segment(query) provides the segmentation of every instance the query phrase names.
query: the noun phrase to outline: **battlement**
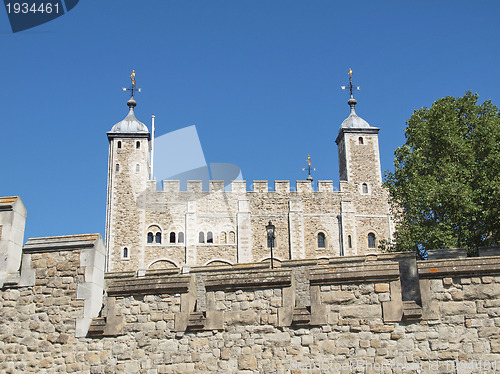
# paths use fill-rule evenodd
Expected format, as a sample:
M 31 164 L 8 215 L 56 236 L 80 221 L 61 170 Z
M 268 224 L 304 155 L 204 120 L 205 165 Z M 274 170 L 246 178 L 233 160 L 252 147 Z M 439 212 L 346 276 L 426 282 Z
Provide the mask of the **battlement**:
M 269 182 L 266 180 L 254 180 L 250 186 L 250 189 L 247 189 L 247 181 L 243 180 L 236 180 L 232 181 L 228 190 L 225 190 L 224 181 L 220 180 L 209 180 L 209 191 L 203 189 L 203 182 L 200 180 L 187 180 L 187 188 L 185 191 L 180 189 L 180 180 L 163 180 L 163 191 L 169 193 L 188 192 L 192 193 L 203 192 L 223 192 L 244 193 L 248 192 L 263 193 L 288 193 L 292 192 L 301 193 L 336 193 L 340 192 L 334 186 L 332 180 L 319 180 L 317 183 L 317 189 L 314 189 L 314 185 L 309 181 L 305 180 L 297 180 L 294 189 L 290 187 L 290 180 L 278 180 L 274 181 L 274 189 L 269 189 Z M 155 190 L 156 181 L 150 181 L 150 189 Z

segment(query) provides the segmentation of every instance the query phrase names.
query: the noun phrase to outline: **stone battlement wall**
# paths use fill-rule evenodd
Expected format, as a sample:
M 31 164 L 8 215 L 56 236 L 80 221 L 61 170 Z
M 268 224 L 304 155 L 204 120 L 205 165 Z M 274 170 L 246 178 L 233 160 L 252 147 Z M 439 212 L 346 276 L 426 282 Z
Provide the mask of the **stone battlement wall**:
M 333 181 L 329 180 L 323 180 L 317 181 L 317 190 L 313 190 L 313 186 L 310 181 L 304 180 L 297 180 L 295 186 L 295 191 L 290 189 L 290 181 L 286 180 L 280 180 L 274 181 L 274 190 L 269 190 L 269 182 L 266 180 L 254 180 L 248 190 L 247 187 L 247 181 L 236 180 L 231 182 L 230 190 L 225 192 L 241 193 L 250 192 L 273 192 L 282 193 L 297 192 L 301 193 L 310 192 L 338 192 L 333 185 Z M 187 191 L 180 191 L 180 180 L 163 180 L 163 191 L 172 193 L 181 192 L 203 192 L 203 185 L 202 181 L 191 180 L 187 182 Z M 204 192 L 215 192 L 224 191 L 224 181 L 210 180 L 209 183 L 209 190 Z M 150 181 L 150 189 L 156 190 L 156 181 Z
M 135 272 L 107 273 L 101 271 L 102 239 L 94 235 L 67 237 L 30 239 L 23 249 L 23 260 L 18 283 L 7 283 L 0 290 L 0 371 L 7 373 L 24 372 L 48 373 L 61 372 L 111 373 L 132 372 L 137 373 L 252 372 L 263 373 L 322 372 L 340 372 L 341 365 L 345 365 L 343 372 L 377 372 L 381 365 L 396 373 L 416 371 L 421 367 L 421 372 L 454 372 L 455 360 L 500 366 L 500 257 L 497 249 L 480 252 L 486 257 L 468 258 L 459 251 L 452 252 L 451 258 L 416 261 L 412 254 L 378 254 L 316 260 L 284 261 L 279 268 L 269 269 L 266 263 L 147 271 L 139 276 Z

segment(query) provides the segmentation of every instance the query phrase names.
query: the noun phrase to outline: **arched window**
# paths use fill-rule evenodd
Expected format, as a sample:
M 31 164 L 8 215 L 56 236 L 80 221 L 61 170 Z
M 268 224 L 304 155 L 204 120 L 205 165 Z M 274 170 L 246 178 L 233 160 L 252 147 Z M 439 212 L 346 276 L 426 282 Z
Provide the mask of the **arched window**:
M 207 235 L 207 243 L 213 243 L 213 234 L 212 232 L 208 232 Z
M 160 244 L 161 244 L 162 239 L 162 235 L 161 232 L 157 232 L 155 236 L 155 243 Z
M 358 143 L 361 145 L 365 144 L 364 143 L 364 141 L 363 137 L 359 137 L 358 139 Z
M 230 244 L 234 244 L 235 242 L 235 233 L 234 231 L 230 231 L 229 234 L 228 243 Z
M 176 236 L 175 232 L 170 232 L 169 238 L 169 242 L 171 243 L 175 243 L 176 241 Z
M 374 233 L 369 233 L 368 236 L 368 248 L 375 248 L 375 244 L 376 238 Z
M 118 172 L 119 172 L 119 164 L 116 164 L 115 167 L 115 171 Z
M 203 232 L 199 232 L 199 243 L 205 243 L 204 234 Z
M 137 141 L 136 144 L 136 149 L 140 149 L 141 142 L 139 141 Z
M 147 243 L 149 244 L 153 243 L 154 236 L 152 232 L 148 232 L 147 235 Z
M 129 252 L 127 247 L 125 247 L 123 248 L 123 252 L 122 254 L 124 259 L 128 259 L 129 257 Z
M 324 248 L 326 247 L 325 242 L 325 234 L 321 232 L 319 232 L 317 238 L 318 244 L 318 248 Z
M 222 244 L 226 244 L 226 233 L 224 232 L 223 231 L 220 235 L 220 243 Z
M 179 232 L 178 237 L 178 243 L 184 243 L 184 234 L 183 232 Z
M 136 164 L 136 173 L 140 172 L 140 164 Z
M 364 194 L 368 194 L 368 187 L 367 183 L 363 183 L 362 186 L 362 193 Z
M 122 145 L 121 141 L 118 141 L 117 144 L 117 148 L 120 149 Z
M 351 235 L 348 235 L 348 248 L 352 248 L 352 240 Z

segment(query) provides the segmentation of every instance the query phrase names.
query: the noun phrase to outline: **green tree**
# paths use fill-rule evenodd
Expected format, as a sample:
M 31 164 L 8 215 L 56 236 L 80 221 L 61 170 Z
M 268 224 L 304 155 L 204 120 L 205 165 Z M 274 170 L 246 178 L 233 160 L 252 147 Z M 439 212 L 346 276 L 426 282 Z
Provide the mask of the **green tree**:
M 478 95 L 468 91 L 462 98 L 446 97 L 435 102 L 430 109 L 425 107 L 415 111 L 407 123 L 405 144 L 395 150 L 395 171 L 385 173 L 385 184 L 391 194 L 391 204 L 397 221 L 394 243 L 385 243 L 386 249 L 400 251 L 415 251 L 421 255 L 432 249 L 467 248 L 470 253 L 475 253 L 478 247 L 500 243 L 500 114 L 498 108 L 489 101 L 477 105 Z

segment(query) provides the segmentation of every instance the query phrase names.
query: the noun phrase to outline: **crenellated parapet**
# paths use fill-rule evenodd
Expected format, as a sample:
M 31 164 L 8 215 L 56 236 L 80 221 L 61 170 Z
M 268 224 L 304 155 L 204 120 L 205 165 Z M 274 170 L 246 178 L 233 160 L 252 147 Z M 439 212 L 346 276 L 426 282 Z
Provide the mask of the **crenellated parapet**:
M 334 186 L 333 181 L 329 180 L 321 180 L 317 182 L 317 188 L 315 188 L 311 182 L 306 180 L 296 180 L 295 187 L 291 188 L 290 180 L 278 180 L 274 181 L 274 186 L 270 189 L 270 183 L 266 180 L 254 180 L 251 184 L 247 186 L 247 181 L 243 180 L 238 180 L 232 181 L 228 188 L 225 188 L 224 181 L 209 180 L 209 190 L 204 190 L 202 181 L 196 180 L 187 181 L 187 190 L 180 190 L 180 180 L 163 180 L 163 192 L 172 193 L 178 193 L 187 192 L 191 193 L 198 192 L 213 192 L 244 193 L 248 192 L 257 193 L 266 193 L 270 192 L 281 193 L 333 193 L 338 194 L 339 192 Z M 155 192 L 156 181 L 151 181 L 150 189 Z

